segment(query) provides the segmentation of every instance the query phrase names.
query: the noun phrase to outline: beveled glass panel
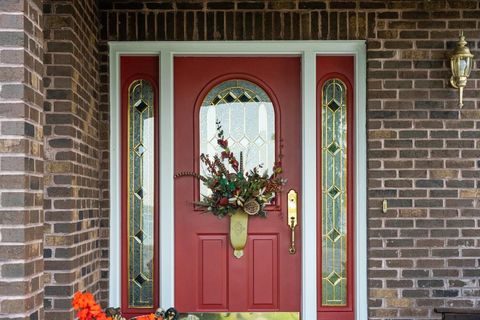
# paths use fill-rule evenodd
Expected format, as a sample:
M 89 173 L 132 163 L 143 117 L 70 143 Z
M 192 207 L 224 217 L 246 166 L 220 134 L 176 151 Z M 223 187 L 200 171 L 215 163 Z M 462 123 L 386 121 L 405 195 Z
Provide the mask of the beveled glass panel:
M 154 247 L 154 165 L 155 149 L 154 142 L 155 131 L 154 124 L 154 96 L 152 84 L 144 80 L 136 80 L 130 86 L 129 91 L 128 124 L 129 135 L 128 146 L 128 242 L 128 294 L 129 308 L 146 308 L 153 307 L 153 285 L 154 255 L 153 251 Z
M 347 194 L 347 114 L 346 85 L 338 79 L 327 80 L 322 89 L 322 104 L 321 108 L 322 116 L 322 306 L 345 306 L 347 302 Z
M 217 144 L 216 120 L 220 121 L 231 150 L 239 159 L 239 153 L 243 151 L 245 171 L 262 164 L 265 169 L 272 169 L 275 159 L 275 114 L 273 104 L 265 91 L 255 84 L 244 80 L 228 80 L 214 87 L 205 98 L 200 109 L 199 120 L 200 140 L 200 153 L 213 155 L 221 151 Z M 201 183 L 200 193 L 205 196 L 210 191 Z M 205 168 L 201 165 L 201 172 L 205 172 Z

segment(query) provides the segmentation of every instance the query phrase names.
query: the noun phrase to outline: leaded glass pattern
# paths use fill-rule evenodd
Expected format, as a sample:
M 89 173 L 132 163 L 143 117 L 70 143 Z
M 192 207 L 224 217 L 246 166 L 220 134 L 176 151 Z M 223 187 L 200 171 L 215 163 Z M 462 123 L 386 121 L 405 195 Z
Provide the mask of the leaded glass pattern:
M 347 172 L 347 114 L 346 85 L 339 79 L 327 80 L 322 89 L 322 103 L 321 107 L 322 121 L 322 306 L 345 306 L 347 302 Z
M 148 308 L 153 307 L 153 295 L 154 281 L 153 277 L 154 259 L 154 162 L 155 153 L 154 144 L 154 96 L 152 84 L 144 80 L 135 80 L 129 88 L 128 125 L 128 209 L 127 217 L 128 225 L 128 298 L 129 308 Z
M 264 90 L 254 83 L 243 80 L 228 80 L 214 87 L 207 95 L 203 101 L 199 115 L 200 141 L 200 153 L 213 155 L 221 151 L 217 144 L 216 120 L 220 121 L 230 148 L 237 157 L 241 151 L 244 156 L 244 169 L 248 170 L 260 164 L 266 169 L 272 169 L 275 159 L 275 114 L 273 104 Z M 199 191 L 203 195 L 208 194 L 208 190 L 202 183 Z M 202 166 L 200 171 L 205 172 Z

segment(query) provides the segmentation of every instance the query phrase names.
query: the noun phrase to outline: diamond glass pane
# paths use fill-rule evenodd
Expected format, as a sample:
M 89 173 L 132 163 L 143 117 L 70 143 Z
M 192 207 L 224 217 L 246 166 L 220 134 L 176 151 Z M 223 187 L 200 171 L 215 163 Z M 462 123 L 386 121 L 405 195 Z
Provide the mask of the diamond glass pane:
M 341 237 L 341 233 L 340 233 L 335 229 L 333 229 L 330 233 L 329 231 L 328 237 L 334 242 L 336 241 Z
M 331 283 L 330 284 L 334 285 L 338 284 L 339 281 L 341 281 L 341 276 L 340 276 L 334 271 L 327 277 L 327 281 Z
M 244 157 L 244 169 L 248 170 L 261 163 L 265 169 L 272 169 L 275 159 L 275 115 L 273 105 L 265 91 L 255 84 L 244 80 L 228 80 L 214 87 L 205 98 L 200 109 L 199 119 L 200 135 L 200 153 L 214 155 L 222 150 L 217 146 L 216 129 L 216 120 L 220 121 L 231 150 L 237 157 L 241 151 Z M 200 193 L 205 196 L 210 191 L 200 182 Z M 205 169 L 200 163 L 202 173 Z
M 322 306 L 345 306 L 347 302 L 347 199 L 347 114 L 346 86 L 340 79 L 331 79 L 326 82 L 322 89 L 322 199 Z
M 340 150 L 340 147 L 335 142 L 331 143 L 328 147 L 328 151 L 333 155 L 335 155 L 338 150 Z
M 153 286 L 154 282 L 153 275 L 154 262 L 153 249 L 153 237 L 154 227 L 153 223 L 154 205 L 153 193 L 154 185 L 154 100 L 153 88 L 150 83 L 144 80 L 135 80 L 129 88 L 129 101 L 128 124 L 129 135 L 128 148 L 128 241 L 129 246 L 128 255 L 128 299 L 129 307 L 136 308 L 146 308 L 153 307 Z
M 144 237 L 143 232 L 144 231 L 140 230 L 135 234 L 135 236 L 137 239 L 137 241 L 142 242 L 143 242 Z
M 141 144 L 137 146 L 135 151 L 136 151 L 137 154 L 140 158 L 146 150 L 144 146 Z
M 336 112 L 341 106 L 336 102 L 338 101 L 332 100 L 331 100 L 328 105 L 328 107 L 332 112 Z
M 142 113 L 144 111 L 150 106 L 144 102 L 146 101 L 140 100 L 137 103 L 136 101 L 135 108 L 136 108 L 138 112 Z

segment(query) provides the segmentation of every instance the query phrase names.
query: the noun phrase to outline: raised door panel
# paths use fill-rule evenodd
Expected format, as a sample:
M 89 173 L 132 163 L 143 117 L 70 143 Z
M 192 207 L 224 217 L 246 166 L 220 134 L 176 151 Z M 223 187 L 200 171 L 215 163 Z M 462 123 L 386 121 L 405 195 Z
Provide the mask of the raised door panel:
M 199 266 L 199 278 L 200 282 L 198 299 L 200 308 L 205 309 L 213 309 L 226 310 L 228 306 L 227 259 L 228 246 L 227 235 L 198 235 L 198 253 L 200 265 Z
M 251 310 L 278 309 L 278 289 L 279 277 L 278 270 L 279 266 L 278 253 L 278 235 L 251 235 L 249 238 L 249 246 L 248 250 L 252 252 L 249 264 L 249 302 Z

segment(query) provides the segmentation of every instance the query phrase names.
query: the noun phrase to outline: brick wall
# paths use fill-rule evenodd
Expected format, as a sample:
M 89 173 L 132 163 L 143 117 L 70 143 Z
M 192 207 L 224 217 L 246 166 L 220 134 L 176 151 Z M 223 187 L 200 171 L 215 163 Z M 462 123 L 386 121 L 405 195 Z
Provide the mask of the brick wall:
M 71 298 L 76 290 L 86 290 L 97 294 L 99 289 L 100 271 L 99 226 L 99 172 L 100 167 L 99 154 L 99 61 L 97 48 L 99 25 L 95 0 L 82 1 L 72 0 L 61 1 L 45 0 L 43 7 L 45 18 L 45 62 L 46 72 L 44 81 L 46 98 L 44 107 L 46 116 L 45 133 L 45 246 L 44 254 L 45 264 L 45 319 L 73 319 L 73 311 L 71 305 Z
M 480 209 L 478 188 L 480 184 L 480 149 L 480 84 L 478 67 L 472 74 L 463 110 L 457 107 L 457 92 L 449 87 L 447 80 L 450 76 L 447 54 L 455 45 L 460 29 L 464 29 L 472 51 L 479 59 L 480 21 L 479 1 L 414 1 L 397 3 L 406 9 L 376 13 L 376 38 L 369 40 L 368 100 L 369 168 L 369 260 L 370 312 L 373 318 L 429 318 L 433 307 L 480 307 L 479 279 Z M 382 198 L 390 199 L 391 210 L 384 215 L 379 208 Z
M 41 79 L 43 74 L 43 49 L 42 16 L 40 1 L 27 0 L 23 1 L 3 1 L 0 5 L 0 319 L 38 319 L 43 317 L 43 163 L 43 88 Z
M 461 307 L 480 307 L 479 275 L 480 211 L 478 188 L 480 184 L 480 99 L 480 71 L 474 69 L 465 94 L 465 107 L 460 111 L 456 103 L 457 94 L 447 83 L 450 73 L 446 55 L 453 47 L 460 29 L 464 29 L 472 51 L 480 58 L 480 10 L 478 1 L 415 0 L 395 1 L 366 1 L 103 1 L 101 7 L 101 101 L 100 105 L 102 170 L 102 226 L 108 226 L 108 52 L 107 40 L 238 40 L 366 39 L 368 48 L 368 143 L 369 291 L 371 319 L 438 319 L 432 308 L 438 306 Z M 103 297 L 107 297 L 107 251 L 103 256 Z M 388 198 L 390 208 L 385 215 L 381 210 L 381 201 Z M 103 248 L 108 248 L 108 241 L 102 240 Z M 107 228 L 101 235 L 108 237 Z

